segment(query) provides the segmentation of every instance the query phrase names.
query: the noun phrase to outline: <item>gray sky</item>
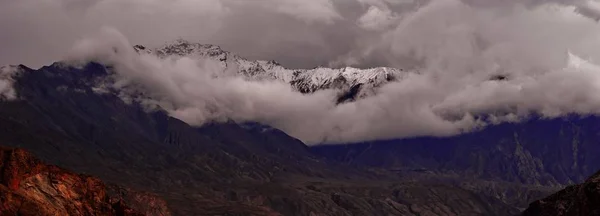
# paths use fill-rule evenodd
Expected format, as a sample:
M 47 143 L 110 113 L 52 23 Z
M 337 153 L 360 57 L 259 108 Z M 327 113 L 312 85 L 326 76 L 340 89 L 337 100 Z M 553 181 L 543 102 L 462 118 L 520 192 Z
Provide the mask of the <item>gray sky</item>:
M 75 41 L 94 33 L 104 26 L 115 27 L 130 39 L 132 43 L 154 46 L 179 38 L 220 45 L 226 49 L 252 59 L 276 60 L 289 67 L 300 68 L 310 68 L 321 65 L 328 66 L 398 66 L 397 59 L 390 59 L 388 47 L 374 46 L 382 40 L 384 36 L 394 29 L 403 15 L 427 4 L 427 0 L 166 0 L 0 0 L 0 65 L 13 64 L 24 64 L 35 67 L 51 63 L 62 58 Z M 512 7 L 517 2 L 528 5 L 536 5 L 551 1 L 579 5 L 589 5 L 583 0 L 528 0 L 524 1 L 508 0 L 463 0 L 474 7 Z M 586 10 L 590 14 L 594 14 L 594 10 Z
M 152 97 L 146 103 L 159 105 L 178 118 L 195 125 L 226 118 L 242 121 L 255 121 L 274 126 L 310 144 L 325 142 L 346 142 L 418 136 L 444 136 L 456 134 L 500 122 L 517 121 L 534 112 L 549 117 L 558 117 L 568 113 L 600 114 L 600 48 L 600 27 L 596 20 L 600 5 L 596 0 L 517 1 L 513 0 L 437 0 L 433 1 L 383 0 L 91 0 L 0 0 L 0 64 L 24 64 L 37 67 L 67 57 L 71 60 L 94 60 L 115 65 L 121 80 L 116 88 L 126 88 L 131 83 Z M 335 92 L 327 91 L 306 95 L 293 91 L 289 85 L 277 82 L 252 82 L 237 78 L 213 78 L 210 62 L 188 59 L 164 59 L 131 53 L 113 53 L 110 47 L 130 47 L 134 44 L 157 45 L 178 38 L 222 45 L 226 49 L 254 59 L 276 60 L 289 67 L 310 68 L 319 65 L 389 66 L 418 69 L 419 73 L 382 87 L 375 96 L 340 105 L 335 105 Z M 492 75 L 504 74 L 509 79 L 501 81 L 489 80 Z M 482 122 L 473 116 L 485 116 L 493 122 Z
M 0 0 L 0 48 L 0 65 L 22 63 L 33 66 L 39 66 L 61 59 L 70 46 L 78 39 L 94 33 L 104 26 L 110 26 L 118 29 L 136 44 L 156 45 L 179 38 L 220 45 L 229 50 L 254 59 L 274 59 L 292 67 L 310 67 L 327 64 L 332 59 L 350 51 L 358 41 L 373 36 L 372 29 L 386 21 L 379 16 L 392 15 L 391 7 L 395 7 L 398 11 L 411 6 L 410 1 L 404 0 L 233 0 L 40 0 Z M 356 21 L 372 6 L 380 8 L 363 22 Z

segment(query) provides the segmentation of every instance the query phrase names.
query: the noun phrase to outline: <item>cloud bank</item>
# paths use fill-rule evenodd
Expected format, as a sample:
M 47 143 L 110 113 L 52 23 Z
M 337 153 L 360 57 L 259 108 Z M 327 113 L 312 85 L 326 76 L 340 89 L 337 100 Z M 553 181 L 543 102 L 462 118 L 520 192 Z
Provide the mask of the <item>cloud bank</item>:
M 0 65 L 15 64 L 24 64 L 34 68 L 50 64 L 66 55 L 66 48 L 86 35 L 92 34 L 103 26 L 112 26 L 118 29 L 135 44 L 156 45 L 178 38 L 220 45 L 229 50 L 254 59 L 272 59 L 291 67 L 313 67 L 319 65 L 326 65 L 334 58 L 351 50 L 355 42 L 371 36 L 370 30 L 362 28 L 374 28 L 386 22 L 385 14 L 392 16 L 398 11 L 394 7 L 410 4 L 400 0 L 215 0 L 39 0 L 0 0 Z M 356 21 L 372 7 L 371 11 L 358 26 Z M 380 10 L 384 14 L 376 14 Z
M 111 86 L 130 93 L 134 89 L 150 96 L 140 101 L 150 106 L 160 106 L 174 116 L 194 125 L 228 119 L 259 122 L 276 127 L 310 144 L 356 142 L 368 140 L 423 136 L 448 136 L 477 129 L 495 123 L 520 120 L 534 113 L 548 117 L 557 117 L 567 114 L 598 114 L 600 107 L 600 67 L 596 64 L 600 57 L 600 27 L 596 21 L 597 1 L 479 1 L 439 0 L 433 1 L 367 0 L 345 1 L 328 0 L 294 1 L 248 0 L 198 1 L 170 1 L 167 5 L 162 1 L 118 1 L 104 0 L 77 4 L 61 1 L 62 5 L 47 9 L 61 11 L 67 9 L 99 25 L 112 18 L 117 29 L 106 29 L 78 42 L 68 56 L 69 60 L 101 62 L 115 66 L 117 82 Z M 150 44 L 175 37 L 187 37 L 205 42 L 213 41 L 251 58 L 279 60 L 288 66 L 310 67 L 316 65 L 392 66 L 417 71 L 396 82 L 380 87 L 376 95 L 336 106 L 335 91 L 325 90 L 310 94 L 299 94 L 287 84 L 273 81 L 248 81 L 238 77 L 219 77 L 211 76 L 220 71 L 216 62 L 206 59 L 193 59 L 186 57 L 161 58 L 133 52 L 130 42 Z M 99 15 L 115 8 L 127 8 L 128 14 L 114 12 L 113 16 Z M 52 22 L 75 21 L 57 15 L 46 22 Z M 194 7 L 202 7 L 203 13 L 197 13 Z M 19 6 L 26 3 L 1 3 Z M 189 22 L 200 19 L 202 24 Z
M 433 2 L 428 0 L 225 0 L 54 0 L 0 0 L 0 46 L 0 65 L 13 64 L 24 64 L 34 68 L 51 63 L 65 56 L 66 48 L 86 35 L 92 34 L 103 26 L 112 26 L 120 30 L 132 43 L 153 46 L 179 38 L 206 43 L 220 45 L 226 49 L 252 59 L 276 60 L 286 66 L 294 68 L 312 68 L 320 65 L 337 67 L 348 66 L 364 67 L 383 66 L 397 66 L 397 60 L 389 51 L 389 37 L 403 18 Z M 600 17 L 600 4 L 594 0 L 476 0 L 461 0 L 463 4 L 476 9 L 489 9 L 510 11 L 520 6 L 530 9 L 549 3 L 574 6 L 582 14 L 595 18 Z

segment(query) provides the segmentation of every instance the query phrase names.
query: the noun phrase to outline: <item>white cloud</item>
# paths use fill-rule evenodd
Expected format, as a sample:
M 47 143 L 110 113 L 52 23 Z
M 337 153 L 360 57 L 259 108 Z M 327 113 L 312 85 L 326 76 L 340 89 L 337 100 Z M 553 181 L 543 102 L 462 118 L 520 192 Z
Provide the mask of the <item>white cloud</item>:
M 139 87 L 152 98 L 143 100 L 148 104 L 158 104 L 173 115 L 191 124 L 200 125 L 209 121 L 231 119 L 238 121 L 256 121 L 276 127 L 310 144 L 325 142 L 352 142 L 368 140 L 418 136 L 449 136 L 504 121 L 517 121 L 533 113 L 555 118 L 568 113 L 597 114 L 600 109 L 600 97 L 596 94 L 600 89 L 600 67 L 593 62 L 600 54 L 595 49 L 600 43 L 596 38 L 600 32 L 596 23 L 577 13 L 573 7 L 551 5 L 530 9 L 519 7 L 506 11 L 481 11 L 457 1 L 448 0 L 435 2 L 405 17 L 385 38 L 391 47 L 390 55 L 396 58 L 412 59 L 401 64 L 412 64 L 420 71 L 379 89 L 377 94 L 351 103 L 335 105 L 335 92 L 323 91 L 306 95 L 294 91 L 285 83 L 248 81 L 234 77 L 213 78 L 209 75 L 218 71 L 210 60 L 182 58 L 159 59 L 155 57 L 124 52 L 112 53 L 110 47 L 130 47 L 122 35 L 114 31 L 107 35 L 101 35 L 91 42 L 85 41 L 75 48 L 75 57 L 92 56 L 111 64 L 115 64 L 121 79 L 117 87 Z M 506 80 L 489 80 L 495 75 L 506 75 Z M 477 117 L 487 117 L 487 123 Z
M 360 27 L 367 29 L 374 30 L 378 30 L 387 29 L 391 25 L 392 25 L 398 16 L 388 9 L 382 9 L 376 6 L 371 6 L 364 15 L 359 18 L 357 22 Z
M 331 0 L 306 0 L 302 1 L 290 0 L 272 0 L 266 4 L 275 9 L 278 12 L 290 15 L 296 18 L 309 22 L 322 22 L 326 23 L 331 24 L 338 19 L 342 19 L 341 15 L 338 13 Z
M 2 2 L 0 25 L 8 34 L 0 34 L 0 43 L 10 51 L 1 56 L 35 56 L 35 51 L 65 46 L 83 34 L 104 25 L 115 26 L 123 32 L 108 30 L 90 39 L 83 39 L 73 50 L 69 58 L 101 61 L 115 65 L 119 76 L 115 87 L 128 91 L 135 87 L 152 97 L 142 100 L 147 104 L 159 105 L 178 118 L 195 125 L 214 120 L 233 119 L 239 121 L 257 121 L 274 126 L 309 143 L 328 142 L 344 142 L 428 135 L 445 136 L 471 130 L 488 124 L 476 118 L 485 115 L 494 122 L 516 121 L 534 112 L 551 118 L 569 113 L 597 114 L 600 109 L 600 97 L 596 96 L 599 89 L 600 77 L 597 64 L 600 58 L 600 27 L 589 15 L 581 12 L 581 1 L 550 3 L 531 0 L 526 3 L 507 1 L 480 1 L 476 4 L 468 1 L 450 0 L 426 1 L 415 10 L 399 12 L 400 1 L 361 0 L 350 9 L 342 10 L 339 1 L 313 0 L 309 1 L 273 0 L 174 1 L 106 0 L 78 7 L 85 11 L 79 20 L 62 13 L 63 7 L 46 2 L 38 4 L 31 0 Z M 295 92 L 286 84 L 275 82 L 251 82 L 235 77 L 212 78 L 216 66 L 213 61 L 184 58 L 161 59 L 133 53 L 129 39 L 138 43 L 153 44 L 179 37 L 222 42 L 248 53 L 260 53 L 253 57 L 285 58 L 306 66 L 334 61 L 362 65 L 393 66 L 416 69 L 420 72 L 381 88 L 375 96 L 335 106 L 335 92 L 327 91 L 306 95 Z M 489 80 L 496 75 L 506 75 L 506 80 Z M 43 20 L 35 17 L 36 13 L 47 13 Z
M 17 97 L 15 89 L 13 88 L 14 80 L 14 76 L 21 71 L 20 70 L 17 66 L 3 66 L 1 67 L 0 68 L 0 100 L 13 100 Z

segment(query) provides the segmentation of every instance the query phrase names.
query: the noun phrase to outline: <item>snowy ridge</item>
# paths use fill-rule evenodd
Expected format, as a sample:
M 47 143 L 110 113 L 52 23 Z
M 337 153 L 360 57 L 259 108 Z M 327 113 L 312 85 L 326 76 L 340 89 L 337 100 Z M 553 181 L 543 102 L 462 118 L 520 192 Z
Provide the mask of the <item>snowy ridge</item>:
M 299 91 L 305 93 L 310 93 L 322 89 L 341 89 L 346 90 L 361 84 L 361 89 L 358 95 L 363 96 L 373 93 L 376 88 L 388 82 L 400 79 L 407 74 L 401 69 L 384 67 L 365 69 L 361 69 L 349 67 L 336 69 L 330 68 L 320 67 L 313 69 L 289 69 L 282 66 L 274 61 L 252 61 L 223 50 L 219 46 L 188 42 L 180 39 L 153 49 L 148 49 L 142 46 L 138 45 L 134 47 L 138 52 L 152 54 L 162 58 L 171 57 L 178 57 L 201 58 L 220 62 L 223 68 L 223 72 L 233 69 L 239 74 L 249 79 L 256 80 L 262 80 L 266 79 L 275 80 L 279 80 L 290 84 Z

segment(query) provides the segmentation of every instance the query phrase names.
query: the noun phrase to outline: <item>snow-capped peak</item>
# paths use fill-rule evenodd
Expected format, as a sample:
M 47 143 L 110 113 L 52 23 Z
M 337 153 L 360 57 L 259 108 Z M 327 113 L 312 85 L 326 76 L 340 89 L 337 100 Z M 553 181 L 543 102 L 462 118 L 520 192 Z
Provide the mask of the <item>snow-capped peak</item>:
M 223 71 L 234 69 L 241 75 L 248 79 L 261 80 L 266 79 L 283 81 L 290 84 L 299 91 L 305 93 L 310 93 L 322 89 L 348 89 L 357 85 L 363 85 L 362 89 L 359 95 L 365 95 L 373 92 L 375 88 L 388 82 L 399 79 L 406 74 L 402 69 L 383 67 L 364 69 L 349 67 L 336 69 L 332 68 L 320 67 L 312 69 L 292 69 L 286 68 L 274 61 L 267 61 L 259 60 L 257 61 L 249 60 L 224 50 L 220 47 L 215 45 L 203 44 L 188 41 L 180 39 L 167 43 L 160 47 L 149 49 L 140 45 L 133 46 L 137 52 L 143 52 L 155 55 L 162 58 L 174 57 L 202 58 L 220 62 L 223 67 Z
M 188 41 L 181 39 L 179 39 L 172 42 L 167 43 L 161 47 L 152 50 L 152 52 L 161 57 L 170 56 L 195 56 L 212 57 L 216 58 L 220 60 L 225 60 L 229 53 L 223 50 L 218 46 L 215 45 L 203 44 Z

